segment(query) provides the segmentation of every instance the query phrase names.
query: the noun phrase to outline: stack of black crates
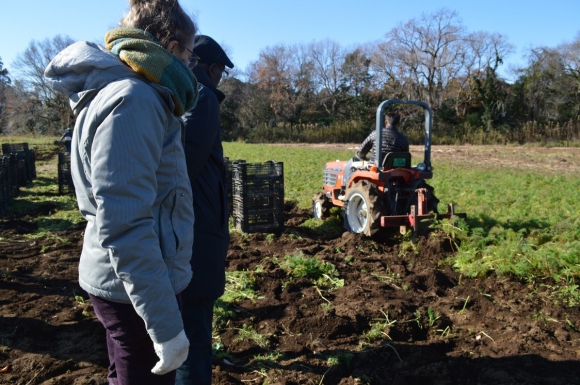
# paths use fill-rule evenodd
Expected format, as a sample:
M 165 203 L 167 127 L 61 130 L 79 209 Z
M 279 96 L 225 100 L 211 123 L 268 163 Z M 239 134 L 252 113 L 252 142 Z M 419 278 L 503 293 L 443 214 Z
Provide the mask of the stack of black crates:
M 36 158 L 34 150 L 29 149 L 28 143 L 2 143 L 2 151 L 4 155 L 12 154 L 16 154 L 17 158 L 18 179 L 18 183 L 21 187 L 25 186 L 35 178 L 36 178 Z
M 224 157 L 224 161 L 226 173 L 226 184 L 227 196 L 228 202 L 229 216 L 233 216 L 233 195 L 232 172 L 232 163 L 230 162 L 228 157 Z
M 60 153 L 58 155 L 58 183 L 59 195 L 70 194 L 74 194 L 74 186 L 71 173 L 71 159 L 70 154 Z
M 246 233 L 259 232 L 275 232 L 284 229 L 284 184 L 283 163 L 271 161 L 260 163 L 247 163 L 243 160 L 232 161 L 231 166 L 227 163 L 226 168 L 231 167 L 232 215 L 235 228 Z
M 19 195 L 18 170 L 18 165 L 17 154 L 0 155 L 0 215 L 4 215 L 11 200 Z

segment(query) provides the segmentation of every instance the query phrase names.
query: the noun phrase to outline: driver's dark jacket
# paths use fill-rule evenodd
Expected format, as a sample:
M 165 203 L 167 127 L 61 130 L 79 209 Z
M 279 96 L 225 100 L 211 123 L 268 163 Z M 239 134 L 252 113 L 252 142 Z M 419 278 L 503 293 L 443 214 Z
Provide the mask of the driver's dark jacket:
M 229 216 L 225 176 L 226 172 L 222 143 L 220 113 L 220 103 L 226 96 L 211 83 L 207 75 L 198 67 L 193 70 L 199 84 L 199 95 L 196 107 L 186 114 L 185 152 L 188 172 L 192 188 L 195 217 L 193 249 L 191 263 L 194 275 L 189 285 L 182 294 L 183 300 L 215 300 L 223 294 L 225 285 L 225 260 L 229 243 L 229 229 L 228 222 Z
M 409 152 L 409 146 L 408 139 L 395 127 L 390 125 L 383 128 L 382 135 L 382 154 L 383 156 L 390 152 Z M 375 160 L 376 154 L 375 138 L 376 134 L 376 130 L 373 130 L 363 142 L 358 153 L 360 157 L 365 158 L 367 154 L 371 151 L 369 160 Z

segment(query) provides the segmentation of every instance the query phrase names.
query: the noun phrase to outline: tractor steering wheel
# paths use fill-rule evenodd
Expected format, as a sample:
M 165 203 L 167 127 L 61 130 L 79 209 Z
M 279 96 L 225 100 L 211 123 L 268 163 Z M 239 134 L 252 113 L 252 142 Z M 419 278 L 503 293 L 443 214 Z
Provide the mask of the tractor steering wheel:
M 353 159 L 356 161 L 365 160 L 367 160 L 365 156 L 361 156 L 359 150 L 355 150 L 355 155 Z

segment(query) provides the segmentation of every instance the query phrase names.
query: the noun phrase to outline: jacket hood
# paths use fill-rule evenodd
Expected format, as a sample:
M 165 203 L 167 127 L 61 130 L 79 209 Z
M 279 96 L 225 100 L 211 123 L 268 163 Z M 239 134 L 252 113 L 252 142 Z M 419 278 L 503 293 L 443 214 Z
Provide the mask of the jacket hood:
M 201 68 L 197 67 L 193 68 L 193 72 L 196 78 L 200 84 L 209 89 L 214 93 L 220 104 L 225 98 L 225 94 L 214 86 L 211 82 L 211 81 L 207 75 Z
M 53 90 L 64 93 L 69 97 L 71 107 L 76 114 L 103 88 L 115 80 L 133 77 L 149 83 L 162 95 L 169 105 L 173 107 L 173 103 L 169 89 L 148 81 L 133 71 L 116 56 L 103 47 L 91 42 L 82 41 L 72 44 L 58 54 L 49 64 L 45 70 L 44 75 Z

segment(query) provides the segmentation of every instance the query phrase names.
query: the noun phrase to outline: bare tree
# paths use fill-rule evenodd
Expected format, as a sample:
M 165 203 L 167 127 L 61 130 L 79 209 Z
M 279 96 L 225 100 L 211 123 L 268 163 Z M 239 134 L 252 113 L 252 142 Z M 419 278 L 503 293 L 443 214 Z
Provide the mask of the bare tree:
M 31 103 L 36 108 L 23 110 L 19 112 L 28 115 L 34 112 L 35 116 L 15 120 L 19 121 L 26 121 L 26 131 L 32 131 L 55 134 L 63 131 L 66 127 L 71 125 L 74 118 L 70 109 L 67 96 L 53 91 L 44 78 L 44 70 L 56 54 L 74 42 L 70 37 L 58 35 L 51 39 L 46 39 L 41 42 L 32 41 L 23 53 L 18 55 L 13 64 L 19 92 L 27 95 Z M 37 109 L 39 102 L 42 108 Z M 31 128 L 34 122 L 35 127 Z
M 376 89 L 382 90 L 392 98 L 413 99 L 415 95 L 410 95 L 408 92 L 414 88 L 408 84 L 411 80 L 406 71 L 402 66 L 402 61 L 397 59 L 396 54 L 398 49 L 396 42 L 390 40 L 372 43 L 365 47 L 371 59 L 370 69 L 374 75 L 373 82 Z
M 11 83 L 11 79 L 8 75 L 8 70 L 3 67 L 3 63 L 0 57 L 0 134 L 2 134 L 5 130 L 8 118 L 7 116 L 8 110 L 8 106 L 7 102 L 8 98 L 8 90 Z
M 570 97 L 574 100 L 571 104 L 571 109 L 573 112 L 573 116 L 571 117 L 577 121 L 580 117 L 580 31 L 576 36 L 573 42 L 566 44 L 559 47 L 562 57 L 562 61 L 566 75 L 569 77 L 570 81 L 569 85 L 571 94 Z
M 464 28 L 455 12 L 447 9 L 442 9 L 432 14 L 423 14 L 420 19 L 413 19 L 391 30 L 386 36 L 387 42 L 381 46 L 383 59 L 387 55 L 392 55 L 392 60 L 382 62 L 388 65 L 389 76 L 393 78 L 397 77 L 406 84 L 408 97 L 424 100 L 435 110 L 441 105 L 446 87 L 458 76 L 461 71 L 466 52 Z
M 479 31 L 468 34 L 465 38 L 465 53 L 462 59 L 462 70 L 459 74 L 450 88 L 446 98 L 454 103 L 457 116 L 464 117 L 470 107 L 474 105 L 477 92 L 477 81 L 483 82 L 495 79 L 500 80 L 496 70 L 514 50 L 513 45 L 509 43 L 505 37 L 500 34 L 484 32 Z M 503 101 L 495 100 L 494 104 L 499 104 Z M 474 79 L 477 80 L 474 84 Z
M 310 58 L 311 58 L 314 71 L 313 81 L 316 86 L 318 94 L 318 100 L 320 104 L 331 117 L 336 117 L 341 93 L 341 66 L 344 61 L 345 53 L 343 49 L 337 42 L 328 39 L 323 41 L 311 43 L 308 48 Z
M 567 74 L 578 82 L 579 90 L 580 92 L 580 31 L 576 36 L 573 42 L 560 46 L 559 49 L 561 50 L 563 63 Z
M 543 123 L 561 121 L 569 113 L 578 91 L 578 85 L 571 81 L 571 77 L 567 73 L 565 60 L 559 48 L 539 47 L 530 48 L 527 58 L 529 65 L 520 71 L 521 75 L 518 81 L 523 84 L 523 101 L 527 107 L 527 119 Z
M 305 101 L 312 89 L 309 78 L 310 64 L 301 48 L 296 46 L 290 47 L 283 45 L 269 47 L 261 52 L 259 60 L 250 65 L 249 76 L 250 83 L 256 84 L 258 89 L 266 93 L 269 99 L 269 105 L 275 117 L 280 120 L 292 123 L 298 122 L 302 111 L 306 105 Z
M 49 86 L 44 77 L 44 71 L 48 64 L 58 53 L 75 41 L 67 36 L 58 35 L 51 39 L 46 39 L 41 42 L 31 41 L 29 45 L 23 53 L 17 55 L 16 59 L 13 64 L 15 76 L 21 81 L 23 86 L 26 91 L 34 93 L 43 101 L 54 96 L 54 92 Z

